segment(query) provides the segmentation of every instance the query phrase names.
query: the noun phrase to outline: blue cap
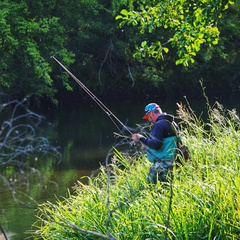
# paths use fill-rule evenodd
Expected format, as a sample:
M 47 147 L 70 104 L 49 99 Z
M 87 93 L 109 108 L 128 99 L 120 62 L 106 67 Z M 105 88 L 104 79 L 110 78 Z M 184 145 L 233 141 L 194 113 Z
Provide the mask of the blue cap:
M 148 104 L 145 108 L 145 117 L 144 115 L 143 119 L 148 119 L 148 114 L 151 112 L 155 112 L 156 110 L 160 110 L 159 104 L 158 106 L 156 103 L 152 103 Z

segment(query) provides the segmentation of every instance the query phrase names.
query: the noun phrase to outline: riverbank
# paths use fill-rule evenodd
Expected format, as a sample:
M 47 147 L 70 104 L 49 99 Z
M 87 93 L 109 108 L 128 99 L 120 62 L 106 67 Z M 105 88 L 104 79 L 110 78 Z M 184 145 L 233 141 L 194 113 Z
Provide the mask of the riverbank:
M 240 198 L 240 179 L 239 175 L 240 163 L 239 151 L 240 141 L 240 130 L 239 117 L 235 110 L 226 110 L 219 104 L 215 104 L 215 108 L 208 107 L 208 121 L 204 122 L 193 113 L 190 108 L 179 105 L 178 115 L 182 120 L 182 137 L 185 144 L 189 147 L 191 154 L 191 160 L 182 167 L 174 169 L 174 179 L 165 184 L 148 185 L 145 180 L 150 165 L 144 154 L 137 157 L 123 155 L 116 150 L 113 162 L 110 166 L 111 171 L 103 167 L 97 177 L 90 179 L 87 185 L 80 182 L 75 186 L 75 192 L 63 201 L 59 200 L 55 203 L 47 202 L 41 205 L 38 215 L 38 221 L 34 224 L 37 229 L 34 235 L 36 239 L 64 239 L 68 238 L 75 239 L 97 239 L 99 236 L 106 239 L 197 239 L 205 238 L 212 239 L 235 239 L 239 238 L 240 224 L 239 202 Z

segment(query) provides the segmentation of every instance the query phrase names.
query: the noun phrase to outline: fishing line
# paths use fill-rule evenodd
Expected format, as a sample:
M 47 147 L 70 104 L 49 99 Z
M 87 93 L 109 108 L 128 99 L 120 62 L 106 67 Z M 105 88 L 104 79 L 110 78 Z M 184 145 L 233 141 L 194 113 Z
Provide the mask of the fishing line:
M 95 102 L 108 116 L 112 121 L 119 131 L 122 132 L 119 128 L 114 119 L 118 121 L 118 123 L 120 123 L 132 136 L 132 133 L 125 124 L 122 123 L 116 116 L 113 112 L 109 110 L 110 109 L 99 100 L 85 85 L 75 76 L 58 60 L 53 56 L 50 58 L 52 58 L 68 73 L 77 83 Z
M 8 240 L 7 236 L 2 226 L 1 225 L 0 223 L 0 229 L 3 234 L 4 238 L 7 240 Z

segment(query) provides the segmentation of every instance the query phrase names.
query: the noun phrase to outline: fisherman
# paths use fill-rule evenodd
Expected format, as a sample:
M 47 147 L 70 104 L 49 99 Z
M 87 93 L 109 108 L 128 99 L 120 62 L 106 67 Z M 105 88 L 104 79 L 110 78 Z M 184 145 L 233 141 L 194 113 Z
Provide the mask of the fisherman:
M 178 127 L 174 120 L 173 116 L 162 112 L 161 108 L 155 103 L 149 103 L 145 108 L 145 116 L 142 118 L 148 120 L 153 124 L 149 139 L 138 133 L 136 134 L 132 134 L 132 141 L 139 141 L 147 147 L 147 156 L 149 161 L 153 163 L 150 169 L 147 179 L 149 183 L 156 183 L 158 180 L 162 182 L 167 181 L 167 176 L 169 172 L 171 172 L 173 165 L 176 153 L 177 144 L 178 136 L 177 138 Z

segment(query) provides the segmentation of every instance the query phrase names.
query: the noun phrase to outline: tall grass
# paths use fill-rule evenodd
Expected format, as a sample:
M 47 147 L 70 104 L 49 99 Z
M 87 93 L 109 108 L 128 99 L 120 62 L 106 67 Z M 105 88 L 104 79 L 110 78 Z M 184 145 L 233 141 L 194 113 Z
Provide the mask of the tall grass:
M 35 224 L 37 230 L 33 235 L 35 239 L 121 239 L 141 240 L 160 239 L 212 239 L 240 239 L 240 233 L 240 146 L 239 118 L 235 110 L 225 110 L 220 104 L 216 103 L 213 108 L 208 105 L 208 120 L 204 122 L 194 114 L 190 106 L 179 105 L 178 116 L 182 121 L 182 139 L 191 151 L 191 161 L 181 167 L 173 169 L 174 177 L 168 183 L 152 185 L 146 184 L 146 177 L 150 165 L 144 154 L 139 157 L 133 158 L 124 156 L 116 150 L 112 163 L 107 168 L 102 167 L 98 176 L 89 180 L 89 184 L 85 185 L 80 182 L 76 183 L 74 194 L 63 200 L 58 200 L 54 203 L 47 202 L 39 206 L 38 220 Z

